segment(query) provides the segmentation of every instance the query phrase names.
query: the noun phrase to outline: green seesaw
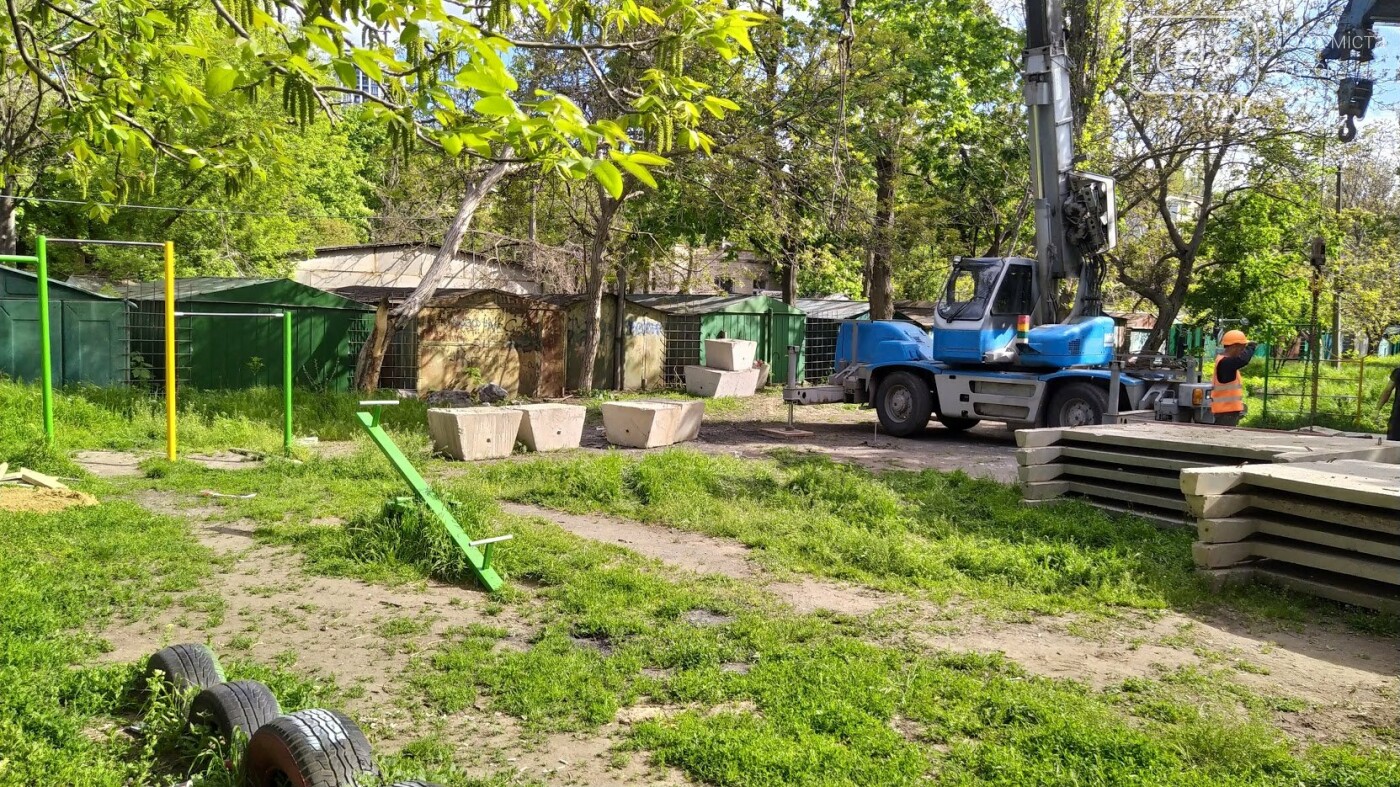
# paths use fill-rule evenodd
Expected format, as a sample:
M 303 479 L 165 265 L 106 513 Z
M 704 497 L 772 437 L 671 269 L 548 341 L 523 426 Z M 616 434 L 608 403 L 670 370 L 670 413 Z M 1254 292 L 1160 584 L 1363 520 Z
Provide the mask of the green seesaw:
M 436 516 L 465 555 L 476 576 L 483 586 L 492 591 L 499 590 L 505 583 L 492 566 L 493 553 L 496 544 L 514 538 L 510 535 L 474 540 L 466 533 L 449 510 L 435 494 L 383 428 L 381 424 L 382 406 L 398 405 L 397 400 L 373 400 L 359 402 L 361 407 L 372 407 L 371 411 L 357 411 L 356 416 L 371 438 L 422 503 Z

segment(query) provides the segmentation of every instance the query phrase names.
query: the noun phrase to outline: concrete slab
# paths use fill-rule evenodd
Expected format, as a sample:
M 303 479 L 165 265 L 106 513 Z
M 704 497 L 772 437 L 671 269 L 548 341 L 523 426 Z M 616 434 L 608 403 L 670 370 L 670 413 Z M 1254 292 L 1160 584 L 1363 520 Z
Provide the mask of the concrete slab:
M 756 355 L 757 343 L 753 341 L 732 339 L 711 339 L 705 341 L 705 366 L 712 369 L 730 371 L 748 370 L 754 366 Z
M 1087 443 L 1203 455 L 1217 459 L 1217 464 L 1236 464 L 1242 461 L 1267 462 L 1321 461 L 1339 459 L 1357 459 L 1400 464 L 1400 443 L 1390 443 L 1377 439 L 1317 436 L 1297 433 L 1164 422 L 1079 427 L 1061 430 L 1057 440 L 1048 435 L 1028 435 L 1027 439 L 1042 445 L 1073 443 Z M 1022 445 L 1019 431 L 1017 445 Z
M 675 442 L 683 442 L 697 439 L 702 425 L 704 412 L 704 402 L 695 400 L 659 400 L 642 400 L 656 403 L 673 405 L 680 408 L 680 412 L 676 427 Z
M 601 405 L 606 439 L 613 445 L 636 448 L 651 448 L 675 444 L 678 427 L 682 418 L 682 410 L 676 403 L 632 401 L 628 402 L 608 402 Z
M 767 435 L 783 439 L 792 439 L 812 437 L 814 433 L 809 431 L 793 428 L 794 429 L 782 428 L 761 428 L 759 431 Z
M 1361 607 L 1400 614 L 1400 592 L 1388 585 L 1358 580 L 1317 570 L 1264 561 L 1247 567 L 1212 570 L 1202 570 L 1198 573 L 1214 588 L 1255 581 L 1281 587 L 1298 592 Z
M 428 425 L 435 451 L 455 459 L 467 461 L 508 457 L 513 451 L 523 414 L 519 409 L 488 407 L 471 407 L 467 408 L 434 408 L 427 411 Z
M 1209 568 L 1223 568 L 1248 559 L 1267 559 L 1290 565 L 1322 570 L 1345 577 L 1367 580 L 1400 588 L 1400 562 L 1319 546 L 1301 544 L 1267 536 L 1257 536 L 1249 540 L 1228 544 L 1206 544 L 1199 542 L 1193 543 L 1193 556 L 1201 566 Z
M 1211 495 L 1222 494 L 1241 486 L 1278 491 L 1400 512 L 1400 465 L 1351 460 L 1332 461 L 1189 470 L 1182 473 L 1182 491 L 1187 494 Z
M 517 438 L 529 451 L 548 452 L 576 448 L 580 446 L 587 410 L 585 406 L 556 403 L 542 403 L 510 407 L 523 413 Z
M 692 395 L 707 398 L 746 397 L 753 396 L 757 389 L 761 371 L 755 368 L 733 371 L 718 370 L 699 366 L 686 366 L 684 370 L 687 390 Z
M 1199 542 L 1210 544 L 1239 542 L 1256 535 L 1267 535 L 1303 544 L 1313 544 L 1386 559 L 1400 561 L 1400 541 L 1363 530 L 1327 523 L 1288 519 L 1262 514 L 1258 516 L 1232 517 L 1202 520 L 1197 523 Z

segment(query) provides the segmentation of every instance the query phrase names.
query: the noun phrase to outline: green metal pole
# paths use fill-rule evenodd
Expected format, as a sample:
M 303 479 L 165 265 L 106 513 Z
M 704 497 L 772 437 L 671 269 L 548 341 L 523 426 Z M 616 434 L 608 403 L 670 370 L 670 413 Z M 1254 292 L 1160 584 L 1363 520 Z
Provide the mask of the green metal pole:
M 292 446 L 293 436 L 293 317 L 290 308 L 283 311 L 284 353 L 283 376 L 284 398 L 284 451 L 290 453 Z
M 45 236 L 37 236 L 36 247 L 40 332 L 41 343 L 42 395 L 43 422 L 47 446 L 53 446 L 55 437 L 53 391 L 53 374 L 51 352 L 50 316 L 46 252 L 47 240 Z

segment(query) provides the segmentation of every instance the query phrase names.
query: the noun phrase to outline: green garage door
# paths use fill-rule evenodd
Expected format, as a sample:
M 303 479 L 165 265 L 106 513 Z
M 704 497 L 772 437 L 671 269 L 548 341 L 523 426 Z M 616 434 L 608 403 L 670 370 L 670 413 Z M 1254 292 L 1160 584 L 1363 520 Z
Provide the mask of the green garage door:
M 118 301 L 58 301 L 51 304 L 51 353 L 56 386 L 82 382 L 102 386 L 126 383 L 126 336 L 124 305 Z M 24 381 L 37 382 L 42 375 L 38 305 L 34 300 L 0 299 L 0 372 Z

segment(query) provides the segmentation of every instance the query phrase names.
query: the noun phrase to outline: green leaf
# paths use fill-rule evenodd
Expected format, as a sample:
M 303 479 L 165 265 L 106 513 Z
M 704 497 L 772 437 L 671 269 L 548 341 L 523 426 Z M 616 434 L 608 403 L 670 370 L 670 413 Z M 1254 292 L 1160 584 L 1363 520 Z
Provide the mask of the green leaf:
M 384 74 L 379 64 L 369 51 L 360 49 L 356 49 L 351 52 L 352 59 L 355 65 L 371 79 L 377 82 L 382 82 L 384 79 Z
M 357 72 L 354 64 L 349 61 L 342 58 L 339 58 L 331 62 L 337 77 L 344 86 L 349 87 L 355 87 L 357 84 Z
M 508 90 L 507 86 L 492 73 L 469 66 L 458 73 L 453 82 L 459 87 L 473 89 L 485 95 L 500 95 Z
M 455 158 L 460 154 L 463 148 L 463 141 L 458 135 L 452 134 L 446 134 L 440 137 L 440 141 L 448 155 Z
M 515 114 L 517 110 L 516 103 L 507 96 L 486 96 L 473 104 L 474 110 L 483 115 L 495 117 L 507 117 Z
M 636 163 L 653 167 L 665 167 L 671 164 L 670 160 L 658 155 L 644 151 L 638 151 L 627 154 L 628 158 Z
M 623 180 L 620 171 L 611 163 L 607 161 L 598 161 L 592 168 L 592 174 L 614 199 L 621 198 L 623 191 Z
M 217 97 L 228 93 L 235 85 L 238 75 L 238 71 L 230 66 L 223 64 L 211 65 L 206 74 L 205 85 L 205 93 L 211 97 Z
M 702 103 L 705 109 L 715 117 L 722 119 L 725 115 L 726 110 L 731 111 L 738 111 L 739 107 L 735 102 L 716 96 L 708 96 L 703 99 Z
M 622 168 L 626 170 L 639 180 L 652 188 L 657 188 L 658 184 L 652 174 L 645 168 L 613 150 L 613 158 Z

